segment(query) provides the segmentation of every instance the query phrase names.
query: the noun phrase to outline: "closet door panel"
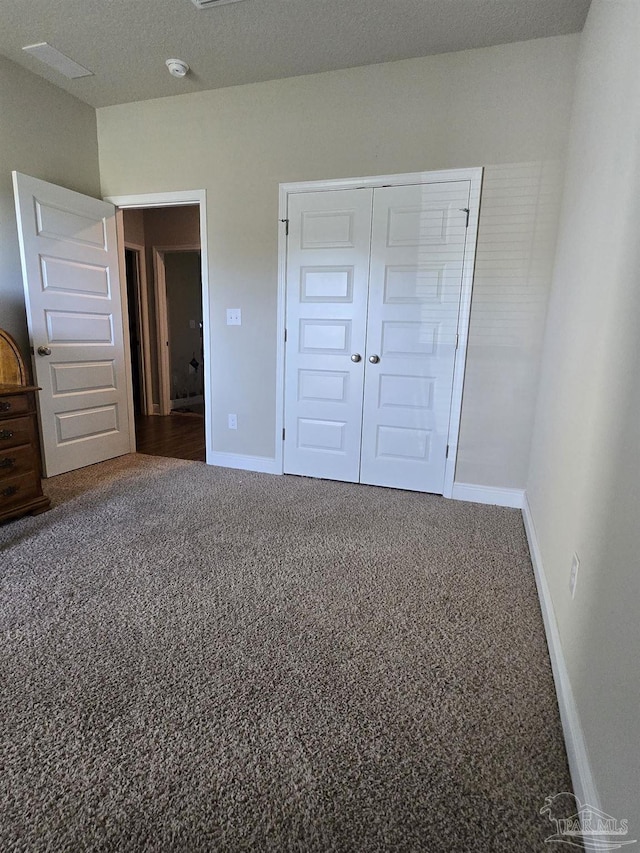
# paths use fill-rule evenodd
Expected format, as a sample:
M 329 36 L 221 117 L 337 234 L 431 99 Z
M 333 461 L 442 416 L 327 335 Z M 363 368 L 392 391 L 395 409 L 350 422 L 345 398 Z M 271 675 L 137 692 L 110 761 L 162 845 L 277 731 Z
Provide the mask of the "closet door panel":
M 372 203 L 372 189 L 292 194 L 289 200 L 289 231 L 287 267 L 284 473 L 357 482 L 359 478 L 367 303 Z
M 371 257 L 361 460 L 361 483 L 439 493 L 443 491 L 457 333 L 470 185 L 467 181 L 379 188 L 374 191 Z

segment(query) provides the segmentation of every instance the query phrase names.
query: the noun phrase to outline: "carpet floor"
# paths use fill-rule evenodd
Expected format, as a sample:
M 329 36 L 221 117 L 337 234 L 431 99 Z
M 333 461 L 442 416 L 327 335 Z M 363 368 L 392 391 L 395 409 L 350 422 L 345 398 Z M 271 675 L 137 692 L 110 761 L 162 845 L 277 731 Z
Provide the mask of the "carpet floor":
M 1 710 L 2 718 L 0 850 L 4 851 L 190 851 L 423 851 L 542 852 L 551 826 L 539 813 L 546 796 L 571 789 L 548 653 L 520 512 L 388 489 L 209 468 L 203 464 L 134 455 L 51 479 L 45 483 L 54 505 L 49 513 L 0 526 Z

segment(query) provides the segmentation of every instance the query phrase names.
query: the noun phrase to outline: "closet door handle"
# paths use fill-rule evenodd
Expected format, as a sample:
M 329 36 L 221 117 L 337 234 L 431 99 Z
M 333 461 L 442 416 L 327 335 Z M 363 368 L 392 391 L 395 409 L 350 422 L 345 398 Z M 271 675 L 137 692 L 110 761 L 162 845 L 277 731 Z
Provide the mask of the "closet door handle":
M 356 363 L 360 362 L 362 357 L 359 353 L 355 353 L 351 355 L 351 361 L 355 363 Z
M 369 357 L 369 362 L 373 364 L 375 364 L 379 363 L 380 359 L 379 355 L 374 354 Z

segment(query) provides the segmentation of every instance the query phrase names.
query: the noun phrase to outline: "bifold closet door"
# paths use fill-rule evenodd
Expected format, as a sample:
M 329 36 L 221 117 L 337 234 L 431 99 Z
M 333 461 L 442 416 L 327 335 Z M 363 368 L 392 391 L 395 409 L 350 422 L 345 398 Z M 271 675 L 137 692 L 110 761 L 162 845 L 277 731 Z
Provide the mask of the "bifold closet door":
M 372 189 L 349 190 L 292 194 L 289 199 L 289 228 L 287 266 L 285 401 L 285 420 L 284 469 L 287 473 L 355 482 L 359 481 L 363 392 L 372 200 Z
M 291 194 L 289 202 L 289 239 L 287 261 L 287 321 L 284 470 L 288 473 L 437 493 L 443 492 L 456 349 L 470 182 L 462 181 L 367 189 Z
M 366 365 L 360 479 L 363 483 L 436 493 L 443 493 L 452 392 L 470 184 L 466 181 L 407 186 L 385 187 L 374 190 L 371 260 L 369 286 Z

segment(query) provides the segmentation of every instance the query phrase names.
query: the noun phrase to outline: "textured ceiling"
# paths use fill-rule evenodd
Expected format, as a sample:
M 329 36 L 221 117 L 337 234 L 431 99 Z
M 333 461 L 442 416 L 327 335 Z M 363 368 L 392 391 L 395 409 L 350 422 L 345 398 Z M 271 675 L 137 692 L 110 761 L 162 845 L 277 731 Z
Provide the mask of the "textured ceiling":
M 0 53 L 94 106 L 99 106 L 415 57 L 581 31 L 591 0 L 250 0 L 199 11 L 190 0 L 0 0 Z M 21 47 L 44 40 L 94 72 L 94 76 L 70 81 L 22 52 Z M 184 81 L 171 78 L 163 63 L 168 57 L 178 57 L 189 63 L 193 71 Z

